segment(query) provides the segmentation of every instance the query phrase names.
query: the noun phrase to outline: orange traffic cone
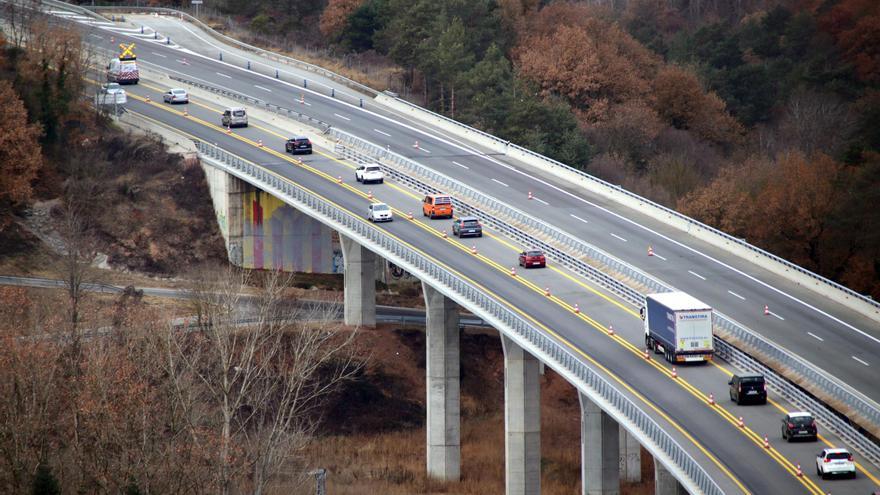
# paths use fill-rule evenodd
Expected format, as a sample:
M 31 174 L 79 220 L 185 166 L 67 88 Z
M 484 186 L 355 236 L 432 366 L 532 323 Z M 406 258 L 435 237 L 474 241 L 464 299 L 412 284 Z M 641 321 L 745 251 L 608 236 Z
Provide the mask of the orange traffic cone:
M 648 250 L 648 256 L 654 256 L 654 252 L 652 247 L 653 246 L 649 245 Z
M 263 147 L 263 143 L 261 139 L 259 139 L 258 142 L 258 147 Z
M 510 275 L 514 277 L 516 276 L 516 271 L 515 267 L 511 267 L 510 271 Z
M 610 336 L 614 336 L 615 332 L 614 333 L 613 325 L 609 325 L 608 328 L 608 335 Z
M 546 287 L 544 293 L 545 296 L 547 297 L 551 297 L 551 292 L 549 287 Z
M 574 308 L 574 313 L 579 315 L 580 311 L 579 307 L 577 303 L 575 303 Z
M 528 199 L 531 200 L 533 199 L 533 195 L 531 191 L 529 191 L 528 194 Z
M 715 405 L 715 402 L 714 395 L 711 393 L 710 392 L 708 401 L 709 405 Z
M 419 149 L 419 142 L 417 139 L 413 145 L 414 150 L 415 149 Z
M 737 423 L 738 427 L 742 428 L 744 427 L 744 423 L 743 418 L 741 415 L 738 419 Z
M 343 180 L 341 176 L 338 176 L 337 179 L 337 183 L 341 184 L 342 182 L 343 184 Z
M 676 367 L 672 367 L 671 376 L 674 380 L 675 379 L 678 377 Z
M 477 249 L 475 245 L 473 245 L 471 250 L 471 254 L 475 255 L 478 254 Z
M 768 305 L 764 305 L 764 308 L 763 313 L 765 316 L 770 314 L 769 306 Z
M 409 220 L 413 220 L 414 217 L 412 212 L 410 211 L 407 216 L 407 217 Z
M 368 199 L 373 199 L 373 194 L 371 190 L 369 190 L 367 195 Z

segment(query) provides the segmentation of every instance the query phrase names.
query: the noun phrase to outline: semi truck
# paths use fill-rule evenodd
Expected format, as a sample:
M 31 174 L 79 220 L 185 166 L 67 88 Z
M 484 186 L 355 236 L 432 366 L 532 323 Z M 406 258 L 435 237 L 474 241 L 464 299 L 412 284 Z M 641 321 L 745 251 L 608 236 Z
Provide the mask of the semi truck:
M 713 329 L 713 312 L 710 306 L 683 292 L 669 292 L 645 295 L 645 304 L 641 311 L 645 326 L 645 338 L 646 348 L 657 354 L 664 354 L 665 359 L 671 363 L 694 362 L 707 362 L 714 356 Z

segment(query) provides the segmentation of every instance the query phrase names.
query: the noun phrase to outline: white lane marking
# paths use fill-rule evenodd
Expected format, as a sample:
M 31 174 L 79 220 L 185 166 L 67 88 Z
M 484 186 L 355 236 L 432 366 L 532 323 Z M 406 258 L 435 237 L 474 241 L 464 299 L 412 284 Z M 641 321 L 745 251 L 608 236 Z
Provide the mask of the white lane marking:
M 453 137 L 439 138 L 439 132 L 433 129 L 429 132 L 384 115 L 348 103 L 332 100 L 354 110 L 359 110 L 372 116 L 424 135 L 464 151 L 469 152 L 494 164 L 503 167 L 557 191 L 575 200 L 595 207 L 612 216 L 673 243 L 684 249 L 707 259 L 770 290 L 804 306 L 879 344 L 880 338 L 875 337 L 852 325 L 810 304 L 728 264 L 696 249 L 611 210 L 548 182 L 456 142 L 458 138 Z M 256 73 L 252 73 L 268 80 L 293 88 L 302 89 L 293 84 L 276 80 L 272 76 Z M 196 53 L 185 48 L 181 50 L 195 56 L 218 63 L 212 58 Z M 183 25 L 182 27 L 186 30 L 209 45 L 215 46 Z M 331 101 L 329 96 L 321 95 L 310 90 L 306 91 Z M 224 62 L 218 62 L 224 65 L 240 70 L 245 70 Z
M 821 342 L 825 341 L 824 340 L 823 338 L 816 335 L 811 332 L 807 332 L 810 336 L 820 341 Z
M 167 58 L 167 56 L 156 52 L 151 52 L 151 54 L 162 58 Z
M 469 167 L 458 162 L 454 161 L 451 162 L 456 165 L 465 169 L 469 169 Z
M 770 312 L 770 316 L 771 315 L 782 321 L 786 320 L 781 316 L 773 312 Z
M 570 214 L 571 217 L 584 223 L 589 223 L 588 221 L 584 219 L 573 214 Z
M 334 113 L 335 116 L 343 119 L 350 122 L 351 118 L 341 115 L 337 113 Z
M 260 89 L 264 91 L 271 92 L 272 92 L 272 90 L 268 88 L 262 87 L 264 86 L 254 85 L 254 87 Z
M 493 181 L 505 187 L 510 187 L 507 184 L 498 180 L 493 178 L 492 181 Z
M 373 130 L 378 133 L 379 133 L 388 137 L 391 137 L 391 134 L 385 132 L 374 128 Z
M 418 146 L 417 149 L 426 153 L 431 153 L 431 151 L 424 148 L 420 146 Z
M 668 260 L 667 259 L 661 255 L 654 253 L 654 256 L 664 261 Z
M 533 198 L 534 200 L 539 202 L 545 205 L 549 205 L 549 203 L 545 201 L 533 196 Z
M 232 79 L 232 76 L 218 72 L 215 73 L 218 75 L 227 78 Z
M 746 298 L 736 293 L 729 290 L 727 292 L 732 295 L 740 299 L 741 300 L 745 300 Z
M 706 278 L 695 272 L 690 270 L 687 272 L 698 278 L 705 281 L 706 279 Z
M 624 238 L 616 234 L 612 233 L 610 235 L 624 242 L 628 242 L 627 239 Z
M 862 364 L 866 366 L 870 366 L 869 363 L 866 362 L 859 358 L 855 356 L 851 356 L 853 359 Z

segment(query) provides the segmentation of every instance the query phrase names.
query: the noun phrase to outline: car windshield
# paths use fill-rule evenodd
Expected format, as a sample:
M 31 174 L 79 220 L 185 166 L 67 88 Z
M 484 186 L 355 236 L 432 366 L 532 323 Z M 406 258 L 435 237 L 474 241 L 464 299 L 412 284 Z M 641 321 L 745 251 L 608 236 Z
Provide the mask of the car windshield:
M 451 200 L 452 199 L 447 196 L 438 196 L 437 198 L 436 196 L 434 203 L 437 204 L 451 204 Z
M 800 416 L 796 417 L 790 418 L 790 420 L 793 424 L 798 425 L 810 425 L 813 421 L 814 420 L 810 417 L 804 416 Z
M 476 220 L 465 220 L 461 223 L 466 226 L 478 226 L 479 224 L 480 223 Z
M 528 251 L 526 254 L 527 256 L 532 257 L 539 257 L 543 255 L 544 254 L 540 251 Z
M 180 89 L 176 89 L 171 91 L 173 94 L 180 95 L 186 94 L 185 90 Z
M 845 460 L 849 459 L 850 455 L 848 453 L 844 452 L 833 452 L 835 453 L 830 453 L 826 455 L 827 459 L 836 460 Z
M 384 211 L 389 210 L 389 207 L 387 205 L 383 204 L 377 204 L 373 206 L 373 209 L 376 211 Z
M 236 117 L 243 117 L 245 114 L 246 113 L 242 110 L 237 110 L 233 112 L 233 115 Z
M 117 83 L 110 83 L 105 86 L 105 87 L 108 91 L 112 90 L 116 90 L 120 89 L 120 85 Z
M 367 172 L 379 172 L 381 171 L 379 167 L 368 167 L 364 170 Z
M 306 144 L 310 141 L 306 138 L 295 138 L 295 141 L 298 143 L 302 144 Z
M 764 381 L 763 377 L 742 377 L 741 381 L 743 382 L 741 383 L 752 384 L 756 384 L 763 383 Z

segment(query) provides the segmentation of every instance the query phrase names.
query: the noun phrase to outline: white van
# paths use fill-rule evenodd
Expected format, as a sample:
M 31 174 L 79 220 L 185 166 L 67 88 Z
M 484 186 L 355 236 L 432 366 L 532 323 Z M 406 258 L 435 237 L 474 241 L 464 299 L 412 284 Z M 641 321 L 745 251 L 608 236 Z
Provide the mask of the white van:
M 221 121 L 223 127 L 248 127 L 248 120 L 245 108 L 241 107 L 231 107 L 224 110 Z

